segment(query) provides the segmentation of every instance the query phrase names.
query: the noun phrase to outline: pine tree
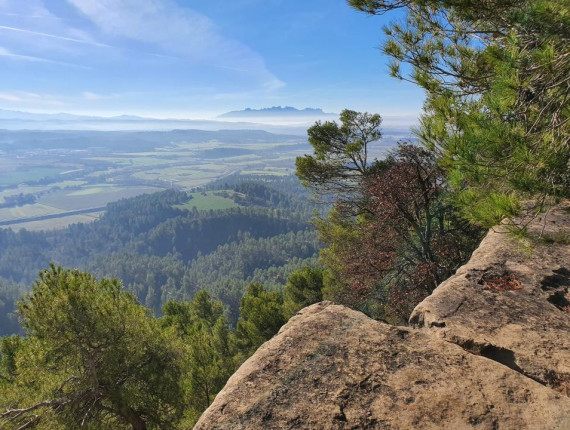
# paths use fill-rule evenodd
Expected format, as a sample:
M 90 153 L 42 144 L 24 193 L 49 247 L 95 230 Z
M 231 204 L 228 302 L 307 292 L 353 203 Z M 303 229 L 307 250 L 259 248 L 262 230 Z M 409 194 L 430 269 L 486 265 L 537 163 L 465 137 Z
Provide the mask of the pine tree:
M 53 266 L 43 272 L 32 288 L 32 292 L 21 301 L 18 308 L 28 337 L 3 341 L 2 366 L 12 379 L 0 396 L 0 409 L 6 410 L 0 416 L 3 428 L 77 428 L 83 425 L 89 428 L 108 429 L 123 429 L 171 428 L 181 416 L 184 406 L 184 373 L 183 350 L 176 338 L 161 328 L 150 312 L 139 304 L 130 293 L 125 292 L 118 281 L 103 279 L 98 281 L 90 275 L 76 270 L 66 270 Z
M 240 353 L 239 361 L 243 361 L 257 350 L 258 347 L 275 335 L 286 321 L 283 312 L 283 297 L 278 291 L 268 291 L 260 284 L 251 284 L 248 288 L 246 293 L 240 302 L 240 316 L 234 336 L 235 342 Z
M 568 0 L 489 1 L 451 0 L 349 0 L 352 7 L 370 14 L 382 14 L 398 9 L 404 10 L 405 20 L 387 26 L 383 52 L 392 57 L 391 73 L 394 77 L 411 81 L 425 89 L 427 96 L 418 136 L 429 149 L 437 153 L 450 181 L 454 185 L 456 201 L 467 218 L 484 226 L 494 225 L 506 217 L 514 218 L 524 208 L 533 210 L 549 199 L 570 196 L 570 15 Z M 535 206 L 524 204 L 534 200 Z
M 288 277 L 284 294 L 284 301 L 283 312 L 288 319 L 301 309 L 314 303 L 322 301 L 323 295 L 322 291 L 323 287 L 323 269 L 316 267 L 307 266 L 294 272 Z

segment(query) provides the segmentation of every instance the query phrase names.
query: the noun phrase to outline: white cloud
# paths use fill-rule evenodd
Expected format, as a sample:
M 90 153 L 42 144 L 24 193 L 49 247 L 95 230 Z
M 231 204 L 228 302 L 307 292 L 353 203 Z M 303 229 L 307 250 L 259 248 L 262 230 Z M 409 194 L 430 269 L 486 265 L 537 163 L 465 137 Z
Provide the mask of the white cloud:
M 91 91 L 59 93 L 38 92 L 26 91 L 12 89 L 12 90 L 0 92 L 0 107 L 10 109 L 34 110 L 43 109 L 53 112 L 59 112 L 63 109 L 66 111 L 75 111 L 78 109 L 91 108 L 94 106 L 101 106 L 101 102 L 104 103 L 110 101 L 114 103 L 120 103 L 126 99 L 137 97 L 137 93 L 100 93 Z
M 82 96 L 85 100 L 93 101 L 100 100 L 104 98 L 104 96 L 91 92 L 84 92 L 83 91 Z
M 54 17 L 46 9 L 42 0 L 0 0 L 0 13 L 9 16 L 16 16 L 30 18 L 49 18 Z
M 97 93 L 90 91 L 85 91 L 80 94 L 80 95 L 83 100 L 86 100 L 92 102 L 104 100 L 117 99 L 119 99 L 127 95 L 126 93 L 115 93 L 103 94 Z
M 262 56 L 244 44 L 224 37 L 214 23 L 207 17 L 189 9 L 179 7 L 170 0 L 66 0 L 96 25 L 104 33 L 113 37 L 123 37 L 160 48 L 161 54 L 172 55 L 253 76 L 267 89 L 278 88 L 285 85 L 269 71 Z
M 70 58 L 88 57 L 87 51 L 106 49 L 110 46 L 96 41 L 87 32 L 73 27 L 80 21 L 69 21 L 53 14 L 46 8 L 44 0 L 0 0 L 0 37 L 4 46 L 9 48 L 11 58 L 21 60 L 34 61 L 86 68 L 69 62 Z
M 15 95 L 11 94 L 4 93 L 0 93 L 0 100 L 3 100 L 13 102 L 21 102 L 22 100 L 21 98 Z
M 60 97 L 55 96 L 48 94 L 42 94 L 20 91 L 8 92 L 0 93 L 0 100 L 9 102 L 15 104 L 20 108 L 34 108 L 39 107 L 58 108 L 63 107 L 66 105 Z M 15 106 L 8 106 L 11 108 Z
M 102 47 L 109 47 L 109 45 L 99 43 L 88 40 L 69 37 L 57 35 L 41 32 L 20 28 L 0 25 L 0 30 L 23 33 L 31 35 L 49 38 L 55 39 L 63 41 L 71 42 L 90 45 Z
M 10 51 L 4 48 L 0 47 L 0 57 L 5 57 L 16 60 L 45 63 L 69 67 L 88 69 L 88 67 L 70 63 L 59 61 L 49 59 L 35 56 L 17 54 Z

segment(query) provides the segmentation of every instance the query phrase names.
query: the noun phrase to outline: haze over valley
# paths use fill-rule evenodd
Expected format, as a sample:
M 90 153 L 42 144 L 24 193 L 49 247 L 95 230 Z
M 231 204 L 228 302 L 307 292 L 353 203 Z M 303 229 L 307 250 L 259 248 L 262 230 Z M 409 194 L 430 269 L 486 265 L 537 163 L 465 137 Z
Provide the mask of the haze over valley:
M 305 137 L 295 135 L 275 134 L 260 130 L 233 130 L 211 131 L 188 130 L 135 132 L 131 131 L 112 132 L 76 131 L 5 131 L 0 131 L 0 227 L 39 229 L 59 228 L 74 222 L 90 222 L 101 214 L 107 203 L 124 198 L 166 189 L 191 190 L 223 177 L 238 173 L 242 175 L 271 175 L 284 176 L 294 174 L 294 158 L 310 151 Z M 375 149 L 378 156 L 405 134 L 395 132 L 387 137 Z

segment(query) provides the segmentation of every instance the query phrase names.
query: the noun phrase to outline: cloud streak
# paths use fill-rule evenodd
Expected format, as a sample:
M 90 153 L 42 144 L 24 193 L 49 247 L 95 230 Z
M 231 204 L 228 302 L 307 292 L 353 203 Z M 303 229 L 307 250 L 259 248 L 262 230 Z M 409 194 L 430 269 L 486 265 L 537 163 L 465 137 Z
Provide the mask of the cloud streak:
M 71 63 L 54 60 L 35 56 L 17 54 L 9 51 L 7 49 L 0 47 L 0 57 L 6 57 L 17 60 L 36 62 L 45 63 L 63 66 L 77 68 L 85 69 L 89 69 L 89 67 Z
M 0 16 L 1 15 L 9 17 L 14 17 L 30 19 L 39 19 L 52 20 L 61 21 L 62 19 L 58 17 L 52 15 L 34 14 L 26 14 L 16 13 L 4 12 L 0 12 Z
M 16 91 L 14 92 L 6 92 L 0 93 L 0 100 L 9 102 L 24 107 L 64 107 L 65 103 L 60 98 L 46 94 L 41 94 L 29 92 Z
M 228 70 L 253 77 L 266 89 L 272 89 L 284 86 L 282 82 L 269 71 L 262 56 L 244 44 L 223 36 L 218 28 L 208 17 L 189 9 L 180 7 L 170 0 L 66 0 L 99 28 L 105 34 L 112 37 L 125 38 L 160 48 L 160 54 L 174 56 L 218 68 Z
M 0 30 L 2 30 L 21 33 L 54 39 L 76 43 L 84 44 L 101 47 L 110 47 L 112 46 L 100 43 L 87 40 L 68 37 L 41 32 L 20 28 L 0 25 Z

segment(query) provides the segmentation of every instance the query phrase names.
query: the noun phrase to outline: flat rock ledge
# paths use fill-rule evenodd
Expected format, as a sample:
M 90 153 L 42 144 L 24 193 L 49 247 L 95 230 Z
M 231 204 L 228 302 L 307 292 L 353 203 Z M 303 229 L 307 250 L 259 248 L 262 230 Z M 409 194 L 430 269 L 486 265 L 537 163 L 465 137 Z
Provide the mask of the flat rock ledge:
M 568 292 L 570 285 L 570 205 L 566 203 L 551 210 L 547 216 L 541 215 L 529 225 L 530 238 L 534 241 L 530 250 L 504 233 L 504 228 L 493 229 L 482 242 L 467 264 L 461 267 L 454 276 L 442 283 L 433 294 L 418 305 L 412 314 L 410 322 L 413 327 L 423 328 L 442 339 L 459 345 L 466 349 L 497 361 L 541 383 L 570 395 L 570 296 Z
M 491 231 L 468 263 L 416 308 L 410 320 L 412 327 L 395 327 L 373 320 L 358 312 L 327 302 L 305 308 L 289 321 L 274 338 L 266 343 L 234 374 L 196 425 L 196 430 L 295 429 L 413 429 L 570 430 L 570 314 L 568 289 L 570 285 L 570 211 L 563 205 L 552 210 L 546 219 L 534 219 L 529 228 L 531 234 L 542 236 L 531 251 L 512 239 L 499 228 Z
M 458 346 L 419 330 L 392 326 L 372 320 L 361 313 L 329 303 L 320 303 L 307 308 L 290 320 L 277 336 L 265 344 L 235 373 L 196 426 L 197 430 L 293 429 L 570 429 L 570 399 L 517 372 L 490 359 L 470 353 Z

